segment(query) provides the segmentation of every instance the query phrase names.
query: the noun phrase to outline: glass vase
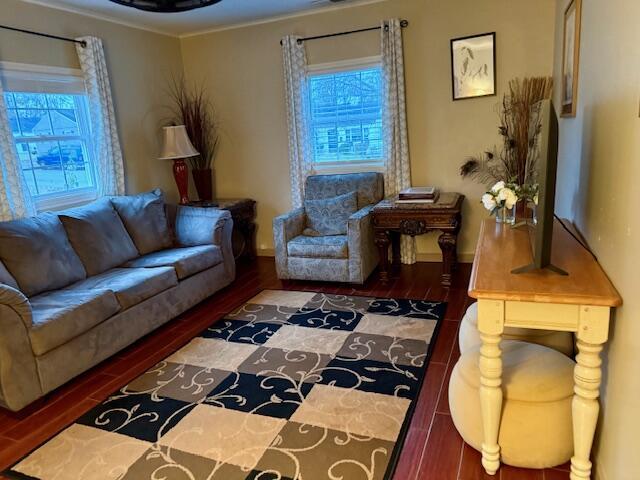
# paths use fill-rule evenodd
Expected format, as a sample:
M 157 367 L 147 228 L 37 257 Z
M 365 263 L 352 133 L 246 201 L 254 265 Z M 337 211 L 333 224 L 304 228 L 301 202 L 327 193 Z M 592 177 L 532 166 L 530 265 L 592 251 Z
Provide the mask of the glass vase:
M 504 207 L 499 207 L 496 212 L 496 222 L 508 225 L 514 225 L 516 220 L 516 210 L 515 205 L 511 208 Z
M 528 206 L 530 211 L 530 223 L 534 226 L 538 225 L 537 224 L 537 205 L 533 202 L 529 202 Z

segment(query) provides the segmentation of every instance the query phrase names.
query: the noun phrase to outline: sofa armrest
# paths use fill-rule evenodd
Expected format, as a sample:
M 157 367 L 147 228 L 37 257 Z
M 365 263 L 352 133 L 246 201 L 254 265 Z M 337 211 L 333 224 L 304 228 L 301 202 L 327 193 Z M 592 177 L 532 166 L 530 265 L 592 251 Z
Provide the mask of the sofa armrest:
M 285 214 L 275 217 L 273 221 L 273 230 L 276 267 L 278 278 L 283 279 L 289 278 L 287 264 L 287 243 L 293 238 L 302 234 L 306 223 L 306 216 L 303 208 L 299 208 Z
M 350 281 L 356 283 L 363 283 L 378 264 L 379 260 L 378 251 L 374 242 L 373 219 L 372 211 L 375 205 L 372 204 L 363 208 L 349 217 L 347 230 L 348 236 L 349 262 L 349 271 Z
M 221 247 L 225 269 L 231 280 L 235 279 L 235 259 L 233 253 L 232 242 L 233 222 L 230 212 L 213 207 L 199 207 L 177 206 L 174 224 L 175 243 L 180 246 L 215 245 Z
M 36 363 L 28 333 L 32 325 L 32 313 L 31 306 L 27 298 L 19 291 L 5 284 L 0 284 L 0 348 L 0 404 L 12 410 L 17 411 L 41 396 L 42 394 Z
M 213 207 L 198 207 L 178 206 L 176 212 L 174 227 L 175 239 L 177 244 L 181 246 L 192 246 L 214 244 L 220 246 L 222 245 L 222 237 L 221 233 L 226 222 L 232 223 L 232 219 L 229 211 L 220 209 Z

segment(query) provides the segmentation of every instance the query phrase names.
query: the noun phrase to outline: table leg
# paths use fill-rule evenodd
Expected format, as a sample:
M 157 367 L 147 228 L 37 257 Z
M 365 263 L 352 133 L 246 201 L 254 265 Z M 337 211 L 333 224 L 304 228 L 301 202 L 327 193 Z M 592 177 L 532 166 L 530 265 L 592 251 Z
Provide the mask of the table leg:
M 443 262 L 441 281 L 442 285 L 447 286 L 451 286 L 452 272 L 456 265 L 457 259 L 457 234 L 445 232 L 438 237 L 438 243 L 442 252 Z
M 480 399 L 483 429 L 482 456 L 482 464 L 489 475 L 494 475 L 500 466 L 500 449 L 498 441 L 502 409 L 503 394 L 501 386 L 502 364 L 500 345 L 504 322 L 504 302 L 498 301 L 486 301 L 480 300 L 478 306 L 478 325 L 482 342 L 479 361 L 480 375 Z
M 598 401 L 601 378 L 601 363 L 600 354 L 602 346 L 608 337 L 608 326 L 610 311 L 608 307 L 580 306 L 580 320 L 577 335 L 578 354 L 576 358 L 576 366 L 574 372 L 574 396 L 572 402 L 573 432 L 574 442 L 574 454 L 571 460 L 570 480 L 587 480 L 591 478 L 591 464 L 590 455 L 599 412 L 599 405 Z
M 385 284 L 388 282 L 388 270 L 389 266 L 388 251 L 390 241 L 388 232 L 384 230 L 379 230 L 375 232 L 375 242 L 379 250 L 380 264 L 380 278 L 382 283 Z
M 392 264 L 393 268 L 396 273 L 400 270 L 401 262 L 401 254 L 400 250 L 401 244 L 401 233 L 393 231 L 389 233 L 391 237 L 392 255 Z

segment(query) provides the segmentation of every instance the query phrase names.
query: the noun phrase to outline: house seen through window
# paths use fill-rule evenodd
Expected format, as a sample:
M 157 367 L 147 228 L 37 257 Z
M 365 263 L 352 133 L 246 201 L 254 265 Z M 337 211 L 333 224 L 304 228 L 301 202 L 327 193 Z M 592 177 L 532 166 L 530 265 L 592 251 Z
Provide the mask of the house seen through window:
M 317 166 L 355 164 L 382 164 L 384 152 L 382 129 L 382 73 L 380 63 L 369 62 L 369 64 L 323 69 L 319 71 L 311 70 L 308 75 L 309 107 L 309 123 L 313 160 Z
M 42 76 L 21 72 L 16 77 L 10 77 L 4 93 L 4 98 L 14 139 L 20 162 L 29 191 L 39 209 L 60 208 L 95 198 L 96 186 L 88 113 L 87 97 L 82 83 L 73 78 L 53 79 L 52 75 Z M 25 82 L 20 82 L 20 76 Z

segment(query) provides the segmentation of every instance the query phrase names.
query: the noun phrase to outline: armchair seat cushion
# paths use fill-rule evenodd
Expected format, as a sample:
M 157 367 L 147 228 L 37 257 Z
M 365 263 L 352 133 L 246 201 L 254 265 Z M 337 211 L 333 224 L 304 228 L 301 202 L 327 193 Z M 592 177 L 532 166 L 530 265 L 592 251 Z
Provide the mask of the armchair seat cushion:
M 47 292 L 30 298 L 32 313 L 33 324 L 29 332 L 32 348 L 35 354 L 40 356 L 85 332 L 114 315 L 121 309 L 114 293 L 109 290 L 86 290 L 64 289 Z
M 195 274 L 222 263 L 223 259 L 222 253 L 220 247 L 213 245 L 203 245 L 183 248 L 174 248 L 155 252 L 139 257 L 124 264 L 123 267 L 134 268 L 139 268 L 160 267 L 169 266 L 175 269 L 178 279 L 182 280 Z
M 341 259 L 348 258 L 348 237 L 344 235 L 318 236 L 310 236 L 300 235 L 289 241 L 287 245 L 287 252 L 289 256 L 294 257 L 319 258 L 332 258 Z
M 95 276 L 88 278 L 69 287 L 76 290 L 111 290 L 115 295 L 123 311 L 166 290 L 178 284 L 176 273 L 173 267 L 156 267 L 154 268 L 114 268 Z

